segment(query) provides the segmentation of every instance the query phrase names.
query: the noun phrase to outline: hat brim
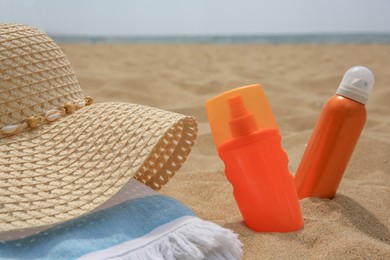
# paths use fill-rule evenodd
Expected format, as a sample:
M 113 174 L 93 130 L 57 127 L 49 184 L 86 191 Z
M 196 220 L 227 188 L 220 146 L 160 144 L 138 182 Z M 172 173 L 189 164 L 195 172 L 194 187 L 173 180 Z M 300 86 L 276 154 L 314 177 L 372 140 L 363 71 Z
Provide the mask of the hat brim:
M 89 212 L 105 202 L 116 193 L 133 177 L 156 190 L 160 189 L 176 172 L 185 160 L 194 143 L 197 131 L 197 123 L 194 118 L 141 105 L 122 103 L 99 103 L 84 108 L 59 120 L 38 128 L 0 139 L 0 232 L 54 224 L 78 217 Z

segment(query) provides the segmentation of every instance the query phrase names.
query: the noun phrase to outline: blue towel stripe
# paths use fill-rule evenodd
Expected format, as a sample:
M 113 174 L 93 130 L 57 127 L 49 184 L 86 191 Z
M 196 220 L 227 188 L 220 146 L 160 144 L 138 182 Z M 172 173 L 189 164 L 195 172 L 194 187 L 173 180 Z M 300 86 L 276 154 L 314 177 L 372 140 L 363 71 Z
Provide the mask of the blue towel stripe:
M 172 198 L 162 195 L 153 195 L 130 200 L 110 208 L 75 219 L 53 227 L 38 234 L 21 239 L 9 241 L 2 241 L 0 244 L 0 259 L 73 259 L 92 252 L 108 248 L 113 246 L 142 236 L 156 228 L 175 219 L 184 216 L 195 216 L 193 211 L 180 202 Z

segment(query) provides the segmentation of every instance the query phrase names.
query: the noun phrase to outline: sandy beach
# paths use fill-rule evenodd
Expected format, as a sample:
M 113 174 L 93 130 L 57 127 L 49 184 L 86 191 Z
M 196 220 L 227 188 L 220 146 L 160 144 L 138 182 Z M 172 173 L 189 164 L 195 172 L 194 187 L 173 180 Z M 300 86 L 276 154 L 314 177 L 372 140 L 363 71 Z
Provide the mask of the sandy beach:
M 192 153 L 178 173 L 160 192 L 182 201 L 197 213 L 201 218 L 215 222 L 238 233 L 244 245 L 244 259 L 387 259 L 390 255 L 390 45 L 167 45 L 141 45 L 61 44 L 62 49 L 68 57 L 86 95 L 93 96 L 97 102 L 120 101 L 144 104 L 195 116 L 199 122 L 199 135 Z M 345 71 L 354 65 L 362 65 L 371 69 L 376 76 L 376 83 L 367 105 L 368 118 L 365 127 L 334 200 L 323 200 L 314 198 L 301 200 L 301 206 L 306 227 L 297 232 L 284 234 L 274 233 L 255 233 L 246 227 L 234 200 L 230 183 L 225 178 L 224 167 L 216 152 L 204 107 L 205 101 L 215 95 L 232 88 L 255 83 L 262 85 L 274 112 L 282 135 L 282 143 L 289 157 L 289 169 L 294 175 L 306 144 L 323 105 L 335 92 Z

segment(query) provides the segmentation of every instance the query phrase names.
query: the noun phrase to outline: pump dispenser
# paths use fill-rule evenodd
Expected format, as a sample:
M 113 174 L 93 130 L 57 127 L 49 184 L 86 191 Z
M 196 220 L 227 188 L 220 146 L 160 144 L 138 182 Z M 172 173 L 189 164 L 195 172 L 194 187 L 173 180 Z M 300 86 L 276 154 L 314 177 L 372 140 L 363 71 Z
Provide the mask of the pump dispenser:
M 251 85 L 232 90 L 221 94 L 207 101 L 206 108 L 212 132 L 220 158 L 224 161 L 226 177 L 233 186 L 235 199 L 245 222 L 248 227 L 255 231 L 262 232 L 286 232 L 298 230 L 304 226 L 298 199 L 294 185 L 293 177 L 288 170 L 288 158 L 281 146 L 281 137 L 271 109 L 260 85 Z
M 348 70 L 345 74 L 334 96 L 325 104 L 317 123 L 310 138 L 295 176 L 295 183 L 299 199 L 310 197 L 319 197 L 332 199 L 335 195 L 356 144 L 363 129 L 366 119 L 366 110 L 365 105 L 367 101 L 374 84 L 374 76 L 370 70 L 361 66 L 356 66 Z

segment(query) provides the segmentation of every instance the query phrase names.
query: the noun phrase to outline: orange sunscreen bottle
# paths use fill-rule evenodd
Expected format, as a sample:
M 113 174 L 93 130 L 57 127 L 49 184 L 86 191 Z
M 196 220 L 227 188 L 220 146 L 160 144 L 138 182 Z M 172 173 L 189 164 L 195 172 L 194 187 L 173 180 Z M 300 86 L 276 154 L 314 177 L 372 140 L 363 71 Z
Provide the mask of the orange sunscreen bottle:
M 250 85 L 250 86 L 238 88 L 221 94 L 207 101 L 206 108 L 215 143 L 217 147 L 220 158 L 224 161 L 226 177 L 233 186 L 233 193 L 246 225 L 253 230 L 259 232 L 288 232 L 297 230 L 303 227 L 303 221 L 298 198 L 295 189 L 293 177 L 288 170 L 288 158 L 281 146 L 281 137 L 271 109 L 260 85 Z
M 366 119 L 366 112 L 365 105 L 371 90 L 374 84 L 374 77 L 371 71 L 365 67 L 357 66 L 351 68 L 346 72 L 336 93 L 325 105 L 308 143 L 295 176 L 295 183 L 299 199 L 309 197 L 334 198 L 336 192 L 353 151 L 364 126 Z

